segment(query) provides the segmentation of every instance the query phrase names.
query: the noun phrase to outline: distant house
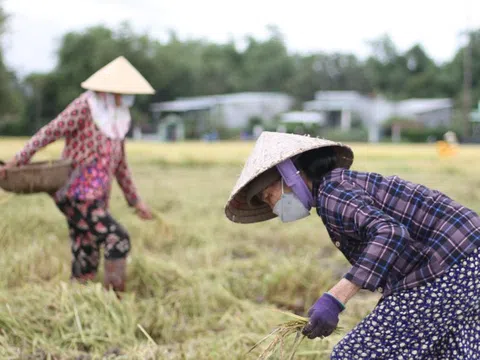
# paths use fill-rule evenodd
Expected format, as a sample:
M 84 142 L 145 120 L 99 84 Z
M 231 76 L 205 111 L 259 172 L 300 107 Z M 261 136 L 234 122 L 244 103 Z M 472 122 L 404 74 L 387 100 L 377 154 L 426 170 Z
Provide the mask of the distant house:
M 276 116 L 289 110 L 294 102 L 294 97 L 281 93 L 257 92 L 240 93 L 184 98 L 180 98 L 173 101 L 152 103 L 150 109 L 154 119 L 158 126 L 158 139 L 162 141 L 169 140 L 180 140 L 186 137 L 193 138 L 200 138 L 205 134 L 214 131 L 219 128 L 230 129 L 246 129 L 255 118 L 268 122 L 273 120 Z M 137 132 L 137 138 L 142 136 Z
M 471 136 L 469 140 L 467 141 L 472 142 L 479 143 L 480 141 L 480 101 L 479 101 L 476 109 L 470 112 L 470 120 L 469 118 L 470 124 Z
M 397 102 L 394 107 L 394 115 L 400 117 L 409 118 L 426 127 L 432 128 L 437 127 L 446 127 L 452 124 L 451 123 L 453 114 L 453 100 L 446 98 L 435 98 L 431 99 L 410 99 Z
M 281 132 L 291 132 L 299 134 L 307 133 L 315 128 L 326 126 L 325 117 L 323 113 L 312 111 L 289 111 L 291 112 L 286 112 L 280 115 L 276 130 L 276 131 Z
M 395 117 L 400 117 L 412 120 L 426 127 L 450 126 L 452 118 L 453 102 L 451 99 L 411 99 L 400 101 L 391 101 L 379 96 L 376 97 L 366 96 L 354 91 L 320 91 L 315 93 L 315 99 L 304 103 L 304 110 L 309 111 L 315 111 L 324 115 L 326 119 L 326 124 L 328 127 L 339 128 L 345 131 L 351 129 L 353 121 L 359 121 L 369 130 L 369 141 L 375 142 L 379 140 L 380 129 L 381 125 L 390 118 Z
M 283 113 L 280 117 L 280 122 L 286 124 L 310 124 L 325 125 L 325 116 L 319 112 L 309 111 L 292 111 Z
M 479 101 L 476 109 L 470 112 L 470 122 L 475 123 L 480 123 L 480 101 Z

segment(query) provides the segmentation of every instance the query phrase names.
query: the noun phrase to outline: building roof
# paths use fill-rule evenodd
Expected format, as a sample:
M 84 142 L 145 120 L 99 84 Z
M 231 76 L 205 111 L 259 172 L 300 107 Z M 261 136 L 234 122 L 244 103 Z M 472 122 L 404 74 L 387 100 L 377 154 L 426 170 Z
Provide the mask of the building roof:
M 154 112 L 167 111 L 171 111 L 180 112 L 196 110 L 205 110 L 219 104 L 245 103 L 260 102 L 267 100 L 282 98 L 293 101 L 293 97 L 283 93 L 265 92 L 243 92 L 238 93 L 193 97 L 187 97 L 185 98 L 181 97 L 173 101 L 151 103 L 150 110 Z
M 372 108 L 380 103 L 377 101 L 382 100 L 382 104 L 392 107 L 392 112 L 400 116 L 411 116 L 438 110 L 448 109 L 453 107 L 453 101 L 448 98 L 414 98 L 401 101 L 390 101 L 381 97 L 372 98 L 361 94 L 355 91 L 318 91 L 315 95 L 315 99 L 304 103 L 304 110 L 329 111 L 348 109 L 351 110 L 363 111 L 368 108 Z
M 371 103 L 372 98 L 362 95 L 361 93 L 354 91 L 317 91 L 315 94 L 315 99 L 304 103 L 304 109 L 308 111 L 337 111 L 345 109 L 355 110 L 359 110 Z
M 151 104 L 150 109 L 154 112 L 165 111 L 182 112 L 194 110 L 205 110 L 210 108 L 214 106 L 216 102 L 214 98 L 207 99 L 205 98 L 194 98 L 190 99 L 187 99 L 155 103 Z
M 401 101 L 396 104 L 396 111 L 401 115 L 411 115 L 424 113 L 439 110 L 451 108 L 453 105 L 453 100 L 446 98 L 420 99 L 414 99 L 410 99 Z
M 364 96 L 360 93 L 356 91 L 317 91 L 315 94 L 315 100 L 326 100 L 347 101 L 356 100 L 360 98 L 364 98 L 366 96 Z
M 287 112 L 281 115 L 281 121 L 284 123 L 302 123 L 319 124 L 323 124 L 325 117 L 321 113 L 310 111 L 290 111 L 292 112 Z

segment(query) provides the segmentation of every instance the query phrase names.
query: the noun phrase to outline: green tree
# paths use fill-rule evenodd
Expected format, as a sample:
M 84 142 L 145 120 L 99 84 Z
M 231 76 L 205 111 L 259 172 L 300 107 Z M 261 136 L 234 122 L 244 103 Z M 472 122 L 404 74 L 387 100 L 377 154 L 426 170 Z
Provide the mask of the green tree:
M 312 99 L 316 91 L 323 90 L 349 90 L 358 91 L 362 93 L 368 93 L 372 91 L 372 84 L 365 71 L 364 64 L 360 61 L 352 54 L 339 54 L 341 53 L 327 54 L 320 53 L 303 56 L 299 55 L 293 55 L 295 67 L 294 73 L 289 82 L 286 90 L 296 97 L 300 101 L 306 101 Z
M 62 37 L 57 53 L 58 58 L 56 67 L 51 74 L 34 74 L 26 78 L 25 83 L 30 90 L 30 97 L 29 114 L 31 121 L 37 123 L 47 121 L 64 109 L 67 105 L 83 91 L 80 84 L 95 72 L 118 56 L 123 55 L 142 73 L 154 84 L 159 73 L 155 60 L 158 43 L 147 36 L 134 34 L 127 22 L 123 24 L 115 31 L 103 26 L 96 26 L 88 28 L 80 32 L 69 32 Z M 137 96 L 135 107 L 138 113 L 147 113 L 150 100 L 148 96 Z M 41 105 L 37 105 L 39 96 L 42 100 Z
M 45 124 L 58 115 L 57 99 L 60 93 L 57 81 L 57 75 L 54 73 L 49 73 L 45 74 L 41 73 L 31 73 L 23 81 L 23 87 L 25 95 L 26 105 L 26 117 L 28 120 L 23 128 L 28 134 L 32 134 Z
M 464 67 L 465 53 L 465 46 L 459 49 L 452 60 L 452 61 L 446 64 L 444 69 L 445 73 L 450 79 L 449 87 L 447 87 L 451 96 L 456 98 L 458 107 L 461 105 L 463 90 Z M 471 62 L 472 66 L 471 71 L 472 85 L 472 106 L 476 106 L 480 98 L 480 28 L 479 30 L 473 31 L 469 34 L 469 39 L 471 47 Z
M 404 96 L 409 97 L 421 98 L 430 97 L 442 97 L 447 95 L 442 89 L 441 83 L 440 70 L 431 58 L 429 57 L 421 46 L 417 44 L 407 51 L 404 55 L 408 72 L 408 76 L 405 85 L 404 92 Z
M 231 42 L 225 45 L 220 45 L 208 43 L 202 46 L 201 52 L 195 73 L 195 81 L 194 90 L 196 94 L 203 95 L 227 93 L 233 92 L 241 90 L 242 84 L 242 78 L 240 72 L 243 60 L 242 56 L 237 50 L 234 43 Z
M 276 27 L 269 27 L 270 37 L 265 41 L 259 41 L 251 37 L 247 38 L 247 46 L 242 55 L 243 59 L 242 74 L 243 83 L 242 88 L 249 91 L 285 91 L 287 87 L 286 85 L 290 80 L 294 73 L 294 65 L 293 60 L 289 55 L 284 40 L 283 36 Z
M 0 48 L 0 131 L 4 130 L 6 126 L 14 126 L 20 122 L 22 118 L 24 107 L 24 103 L 20 83 L 14 72 L 8 69 L 4 62 L 3 53 L 3 48 Z M 7 30 L 8 15 L 5 13 L 0 1 L 0 41 L 4 37 Z
M 409 74 L 406 57 L 399 53 L 390 37 L 385 34 L 379 38 L 369 42 L 372 50 L 372 55 L 366 60 L 365 68 L 368 78 L 372 81 L 375 92 L 382 93 L 391 98 L 401 98 L 405 97 L 405 87 Z

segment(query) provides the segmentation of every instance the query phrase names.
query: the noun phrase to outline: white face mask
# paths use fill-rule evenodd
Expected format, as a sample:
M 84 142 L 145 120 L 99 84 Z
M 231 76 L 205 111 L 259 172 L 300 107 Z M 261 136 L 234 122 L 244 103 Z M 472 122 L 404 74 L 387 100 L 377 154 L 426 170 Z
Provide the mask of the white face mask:
M 115 104 L 115 98 L 113 94 L 108 93 L 103 96 L 98 95 L 93 92 L 89 92 L 88 101 L 93 120 L 103 133 L 112 139 L 124 139 L 130 127 L 131 121 L 130 109 L 124 104 L 118 108 Z M 131 101 L 127 95 L 122 95 L 122 103 L 124 100 L 123 96 L 127 96 L 127 101 Z
M 134 103 L 135 97 L 134 95 L 130 95 L 122 94 L 121 97 L 121 107 L 128 107 L 126 108 L 132 107 Z M 115 97 L 115 95 L 107 92 L 106 97 L 106 101 L 108 105 L 114 108 L 118 108 L 116 104 Z
M 295 221 L 306 217 L 310 215 L 309 209 L 306 209 L 298 197 L 293 193 L 284 193 L 283 180 L 282 178 L 281 182 L 282 186 L 282 195 L 275 205 L 272 211 L 279 217 L 281 221 L 285 223 Z

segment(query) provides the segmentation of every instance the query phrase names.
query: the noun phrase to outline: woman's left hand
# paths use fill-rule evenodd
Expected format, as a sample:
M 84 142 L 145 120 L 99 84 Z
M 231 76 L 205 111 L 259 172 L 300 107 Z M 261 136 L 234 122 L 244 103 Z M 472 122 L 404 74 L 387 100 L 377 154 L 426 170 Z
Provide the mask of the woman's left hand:
M 338 315 L 344 310 L 343 305 L 333 296 L 327 293 L 325 293 L 320 297 L 309 311 L 308 314 L 310 318 L 308 323 L 302 331 L 303 335 L 304 335 L 311 339 L 318 337 L 328 337 L 335 329 L 339 321 Z
M 140 201 L 135 206 L 136 212 L 138 216 L 142 219 L 146 220 L 150 220 L 154 218 L 153 217 L 152 213 L 148 207 L 144 202 Z

